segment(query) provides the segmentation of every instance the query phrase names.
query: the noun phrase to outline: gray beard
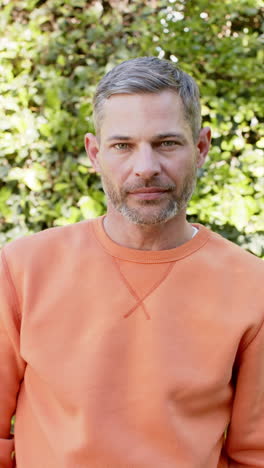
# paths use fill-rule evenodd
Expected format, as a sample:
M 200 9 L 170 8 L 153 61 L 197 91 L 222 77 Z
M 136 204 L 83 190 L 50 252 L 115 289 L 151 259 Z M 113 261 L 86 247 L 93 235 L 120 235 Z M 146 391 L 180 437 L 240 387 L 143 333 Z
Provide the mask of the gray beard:
M 119 195 L 114 188 L 112 183 L 109 178 L 101 174 L 103 188 L 108 201 L 120 214 L 128 219 L 131 223 L 139 225 L 153 225 L 165 223 L 184 210 L 192 196 L 196 185 L 196 169 L 194 169 L 192 174 L 188 175 L 183 185 L 181 193 L 177 196 L 172 194 L 175 189 L 175 186 L 171 186 L 163 187 L 169 190 L 168 195 L 167 204 L 154 213 L 146 213 L 144 209 L 148 206 L 151 207 L 158 206 L 160 202 L 159 200 L 139 200 L 138 203 L 142 206 L 143 210 L 140 209 L 140 207 L 136 208 L 131 207 L 126 203 L 127 191 L 123 189 Z M 148 183 L 148 187 L 152 185 L 157 186 L 157 184 L 153 183 Z M 140 187 L 129 188 L 132 191 Z

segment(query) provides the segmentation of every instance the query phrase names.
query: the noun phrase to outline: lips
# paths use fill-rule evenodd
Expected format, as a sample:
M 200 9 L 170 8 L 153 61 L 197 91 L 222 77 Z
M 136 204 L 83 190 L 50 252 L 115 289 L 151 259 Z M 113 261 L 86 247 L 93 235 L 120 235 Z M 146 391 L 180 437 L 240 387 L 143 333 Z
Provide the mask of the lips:
M 151 187 L 147 188 L 140 188 L 129 193 L 136 194 L 142 194 L 147 193 L 145 194 L 152 193 L 163 193 L 167 191 L 166 189 L 163 189 L 159 187 Z
M 129 194 L 138 199 L 145 200 L 153 200 L 161 198 L 168 190 L 164 189 L 160 187 L 150 187 L 146 188 L 140 188 L 131 192 Z

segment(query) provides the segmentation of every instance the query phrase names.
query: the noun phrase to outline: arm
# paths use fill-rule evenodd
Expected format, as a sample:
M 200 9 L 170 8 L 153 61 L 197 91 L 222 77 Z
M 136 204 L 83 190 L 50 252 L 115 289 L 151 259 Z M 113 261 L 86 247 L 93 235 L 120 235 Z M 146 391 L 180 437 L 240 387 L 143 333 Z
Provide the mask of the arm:
M 20 327 L 18 312 L 18 302 L 6 260 L 3 251 L 0 260 L 0 468 L 12 468 L 14 462 L 12 459 L 12 453 L 14 449 L 14 444 L 13 439 L 10 435 L 10 429 L 11 419 L 16 409 L 16 401 L 21 381 L 23 378 L 25 364 L 19 353 L 20 343 L 19 331 Z
M 240 356 L 236 386 L 235 396 L 230 426 L 226 443 L 226 448 L 229 459 L 229 468 L 264 468 L 264 325 L 263 323 L 258 332 L 255 336 L 242 352 Z

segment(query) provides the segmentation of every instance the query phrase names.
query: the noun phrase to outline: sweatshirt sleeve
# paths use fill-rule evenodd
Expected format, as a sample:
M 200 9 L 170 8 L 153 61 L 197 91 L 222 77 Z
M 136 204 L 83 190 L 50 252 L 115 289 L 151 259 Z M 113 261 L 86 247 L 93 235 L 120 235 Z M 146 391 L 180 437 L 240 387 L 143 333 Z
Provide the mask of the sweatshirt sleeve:
M 229 457 L 229 468 L 264 468 L 264 326 L 263 323 L 254 339 L 250 342 L 242 352 L 239 361 L 235 395 L 232 416 L 226 444 L 226 450 Z
M 25 364 L 19 353 L 20 345 L 20 334 L 19 336 L 20 323 L 18 309 L 18 303 L 15 291 L 4 253 L 3 250 L 0 259 L 0 468 L 12 468 L 14 463 L 14 458 L 12 454 L 14 447 L 14 443 L 13 438 L 10 434 L 10 429 L 11 419 L 16 410 L 16 402 L 21 380 L 23 379 Z

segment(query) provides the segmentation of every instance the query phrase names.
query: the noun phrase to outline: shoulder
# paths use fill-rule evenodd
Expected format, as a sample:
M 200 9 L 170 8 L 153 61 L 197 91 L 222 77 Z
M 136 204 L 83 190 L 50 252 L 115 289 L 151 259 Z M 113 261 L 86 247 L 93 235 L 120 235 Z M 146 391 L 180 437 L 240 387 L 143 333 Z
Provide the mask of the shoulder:
M 246 265 L 250 268 L 260 268 L 263 272 L 264 264 L 263 260 L 258 257 L 247 251 L 243 248 L 234 243 L 217 233 L 211 231 L 210 239 L 213 247 L 215 251 L 221 253 L 223 260 L 229 263 L 234 262 L 233 264 L 238 266 L 239 265 Z
M 219 234 L 212 231 L 206 227 L 201 225 L 195 225 L 203 231 L 207 233 L 207 241 L 201 250 L 200 248 L 199 258 L 203 265 L 211 272 L 222 272 L 228 277 L 239 277 L 242 281 L 243 277 L 246 280 L 256 278 L 259 282 L 260 278 L 263 282 L 264 268 L 264 264 L 263 260 L 247 251 Z
M 89 220 L 61 227 L 55 227 L 47 229 L 38 233 L 32 234 L 15 240 L 5 245 L 2 250 L 2 254 L 5 259 L 13 265 L 20 265 L 24 267 L 36 262 L 40 265 L 47 262 L 59 261 L 66 258 L 71 253 L 79 252 L 83 249 L 84 245 L 87 247 L 92 243 L 93 236 L 91 227 L 94 221 L 95 220 Z
M 217 300 L 223 304 L 222 311 L 223 314 L 227 313 L 230 318 L 234 317 L 237 323 L 242 323 L 244 317 L 248 323 L 258 326 L 264 319 L 263 283 L 264 273 L 264 264 L 263 260 L 248 252 L 242 248 L 218 234 L 204 227 L 200 228 L 207 231 L 208 235 L 206 244 L 199 251 L 197 257 L 196 269 L 200 276 L 200 280 L 205 292 L 212 291 L 217 298 Z

